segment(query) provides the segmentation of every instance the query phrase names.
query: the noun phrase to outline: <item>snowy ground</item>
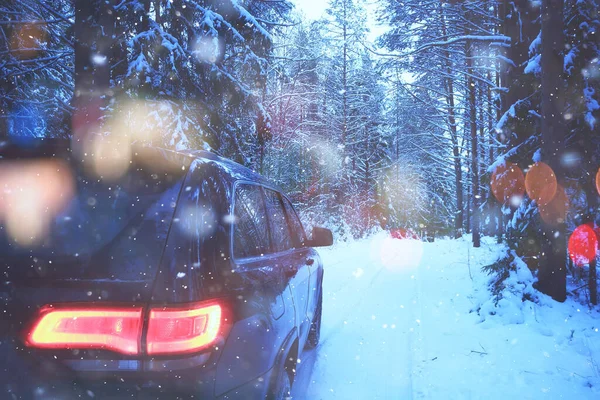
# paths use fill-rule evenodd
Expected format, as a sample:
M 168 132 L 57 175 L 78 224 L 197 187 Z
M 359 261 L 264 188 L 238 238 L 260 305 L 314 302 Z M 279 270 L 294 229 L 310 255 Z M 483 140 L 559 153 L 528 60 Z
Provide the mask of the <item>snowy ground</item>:
M 486 287 L 489 277 L 481 271 L 481 266 L 493 263 L 505 249 L 486 239 L 480 249 L 472 249 L 468 240 L 441 240 L 431 243 L 390 239 L 380 235 L 358 242 L 341 244 L 321 252 L 325 264 L 323 321 L 321 343 L 317 349 L 303 355 L 293 394 L 295 399 L 491 399 L 508 398 L 531 399 L 600 399 L 600 315 L 572 301 L 560 304 L 540 295 L 540 305 L 521 301 L 521 296 L 509 297 L 511 293 L 495 308 Z M 530 276 L 528 270 L 516 272 L 512 280 L 515 288 L 525 287 Z

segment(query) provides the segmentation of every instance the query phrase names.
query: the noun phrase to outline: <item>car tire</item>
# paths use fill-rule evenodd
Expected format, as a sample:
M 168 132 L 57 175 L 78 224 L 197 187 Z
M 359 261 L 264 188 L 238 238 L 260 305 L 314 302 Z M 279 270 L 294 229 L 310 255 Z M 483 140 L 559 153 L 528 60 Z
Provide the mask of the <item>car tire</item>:
M 308 337 L 306 343 L 305 348 L 309 349 L 313 349 L 317 347 L 319 343 L 320 339 L 321 324 L 322 314 L 322 291 L 321 289 L 318 302 L 310 329 Z
M 286 368 L 283 366 L 274 378 L 274 380 L 271 388 L 266 398 L 268 400 L 284 400 L 291 399 L 291 380 L 290 375 Z

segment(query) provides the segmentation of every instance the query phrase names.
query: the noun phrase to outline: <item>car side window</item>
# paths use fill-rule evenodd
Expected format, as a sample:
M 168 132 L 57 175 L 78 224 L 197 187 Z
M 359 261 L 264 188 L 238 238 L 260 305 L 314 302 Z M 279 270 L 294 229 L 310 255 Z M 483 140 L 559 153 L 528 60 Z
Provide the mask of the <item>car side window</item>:
M 296 247 L 302 247 L 306 241 L 306 237 L 305 232 L 303 226 L 294 209 L 290 201 L 286 197 L 281 196 L 287 216 L 293 241 Z
M 281 252 L 292 249 L 295 245 L 291 235 L 290 228 L 288 224 L 282 201 L 279 193 L 269 189 L 265 189 L 265 194 L 268 216 L 270 221 L 271 231 L 271 236 L 274 252 Z
M 270 252 L 268 221 L 266 213 L 264 200 L 261 187 L 256 185 L 239 185 L 236 190 L 235 197 L 235 208 L 234 212 L 235 216 L 233 251 L 235 259 L 260 256 Z

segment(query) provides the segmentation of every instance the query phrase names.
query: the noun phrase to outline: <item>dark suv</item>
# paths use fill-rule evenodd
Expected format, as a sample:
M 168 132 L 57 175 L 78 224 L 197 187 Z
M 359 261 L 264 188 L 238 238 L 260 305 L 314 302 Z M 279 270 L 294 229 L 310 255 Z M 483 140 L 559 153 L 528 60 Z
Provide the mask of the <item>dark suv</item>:
M 206 152 L 176 152 L 134 145 L 126 171 L 107 180 L 94 169 L 93 155 L 56 141 L 44 140 L 0 144 L 0 300 L 0 399 L 6 399 L 137 398 L 150 399 L 207 398 L 232 399 L 286 398 L 293 382 L 296 363 L 303 349 L 317 346 L 319 339 L 322 297 L 323 266 L 314 247 L 332 245 L 331 231 L 316 227 L 310 240 L 288 198 L 272 184 L 249 169 Z M 46 185 L 25 200 L 33 202 L 49 201 L 48 192 L 65 201 L 63 207 L 44 207 L 40 218 L 48 226 L 27 237 L 20 232 L 31 223 L 11 220 L 23 199 L 15 195 L 27 185 Z M 53 179 L 46 178 L 28 183 L 9 179 L 32 167 L 68 173 L 57 188 L 51 186 Z

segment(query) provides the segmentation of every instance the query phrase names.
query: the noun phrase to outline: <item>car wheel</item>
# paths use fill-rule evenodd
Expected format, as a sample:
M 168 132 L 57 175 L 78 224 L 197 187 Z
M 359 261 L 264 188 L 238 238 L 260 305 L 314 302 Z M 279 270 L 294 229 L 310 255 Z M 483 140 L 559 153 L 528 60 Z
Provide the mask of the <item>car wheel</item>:
M 289 373 L 284 366 L 278 373 L 274 381 L 271 389 L 267 397 L 267 400 L 282 400 L 291 399 L 291 381 Z
M 320 335 L 322 314 L 322 289 L 321 291 L 318 302 L 310 329 L 309 333 L 305 347 L 308 349 L 316 348 L 319 343 L 320 339 Z

